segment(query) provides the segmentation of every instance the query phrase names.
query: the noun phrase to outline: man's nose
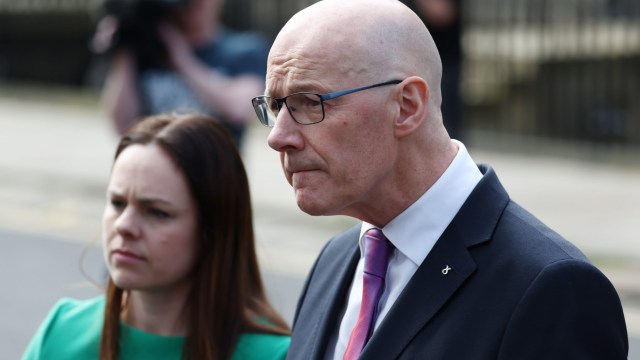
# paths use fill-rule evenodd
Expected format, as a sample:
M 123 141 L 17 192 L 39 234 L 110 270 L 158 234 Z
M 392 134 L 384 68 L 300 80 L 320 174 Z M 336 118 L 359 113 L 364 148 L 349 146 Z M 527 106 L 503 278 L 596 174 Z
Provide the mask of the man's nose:
M 271 130 L 268 137 L 268 143 L 270 147 L 279 152 L 302 149 L 304 144 L 304 140 L 300 131 L 301 125 L 294 120 L 287 106 L 283 104 L 282 108 L 279 112 L 276 119 L 275 124 Z

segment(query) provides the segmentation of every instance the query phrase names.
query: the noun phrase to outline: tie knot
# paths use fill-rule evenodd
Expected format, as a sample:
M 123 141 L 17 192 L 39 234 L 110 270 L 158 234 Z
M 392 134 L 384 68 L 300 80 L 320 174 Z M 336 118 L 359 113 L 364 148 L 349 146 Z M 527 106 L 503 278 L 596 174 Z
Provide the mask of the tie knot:
M 385 279 L 389 256 L 393 248 L 393 246 L 384 235 L 380 229 L 374 228 L 365 233 L 365 238 L 364 255 L 365 259 L 364 264 L 364 271 L 378 277 Z

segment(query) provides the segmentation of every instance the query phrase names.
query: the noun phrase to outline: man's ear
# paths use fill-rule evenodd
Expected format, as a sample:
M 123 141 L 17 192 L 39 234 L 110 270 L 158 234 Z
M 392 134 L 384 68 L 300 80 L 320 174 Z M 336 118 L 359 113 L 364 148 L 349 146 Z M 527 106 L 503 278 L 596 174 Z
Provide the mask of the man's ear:
M 400 104 L 400 112 L 398 117 L 395 122 L 395 132 L 398 137 L 402 137 L 410 134 L 424 122 L 427 112 L 427 106 L 430 94 L 428 85 L 425 80 L 419 77 L 413 76 L 404 80 L 400 85 L 402 89 L 398 97 Z

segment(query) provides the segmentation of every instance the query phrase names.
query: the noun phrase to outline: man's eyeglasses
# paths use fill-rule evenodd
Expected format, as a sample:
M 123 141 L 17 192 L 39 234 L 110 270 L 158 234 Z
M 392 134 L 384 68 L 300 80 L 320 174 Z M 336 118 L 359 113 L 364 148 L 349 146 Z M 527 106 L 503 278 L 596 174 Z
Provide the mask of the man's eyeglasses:
M 401 83 L 403 80 L 392 80 L 363 87 L 324 94 L 305 92 L 294 93 L 282 98 L 276 98 L 264 95 L 253 98 L 252 103 L 259 120 L 264 126 L 271 127 L 275 126 L 277 117 L 284 103 L 292 118 L 298 123 L 304 125 L 316 124 L 324 120 L 324 101 L 372 88 Z

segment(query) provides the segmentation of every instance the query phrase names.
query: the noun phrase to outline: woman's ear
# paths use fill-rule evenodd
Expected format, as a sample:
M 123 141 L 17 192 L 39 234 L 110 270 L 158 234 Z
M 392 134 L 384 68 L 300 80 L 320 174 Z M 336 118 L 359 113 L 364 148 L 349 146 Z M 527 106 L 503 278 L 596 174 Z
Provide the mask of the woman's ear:
M 424 122 L 427 114 L 427 106 L 430 94 L 428 85 L 425 80 L 419 77 L 413 76 L 404 80 L 399 86 L 403 86 L 398 98 L 400 102 L 400 112 L 395 122 L 395 132 L 398 137 L 403 137 L 410 134 Z

